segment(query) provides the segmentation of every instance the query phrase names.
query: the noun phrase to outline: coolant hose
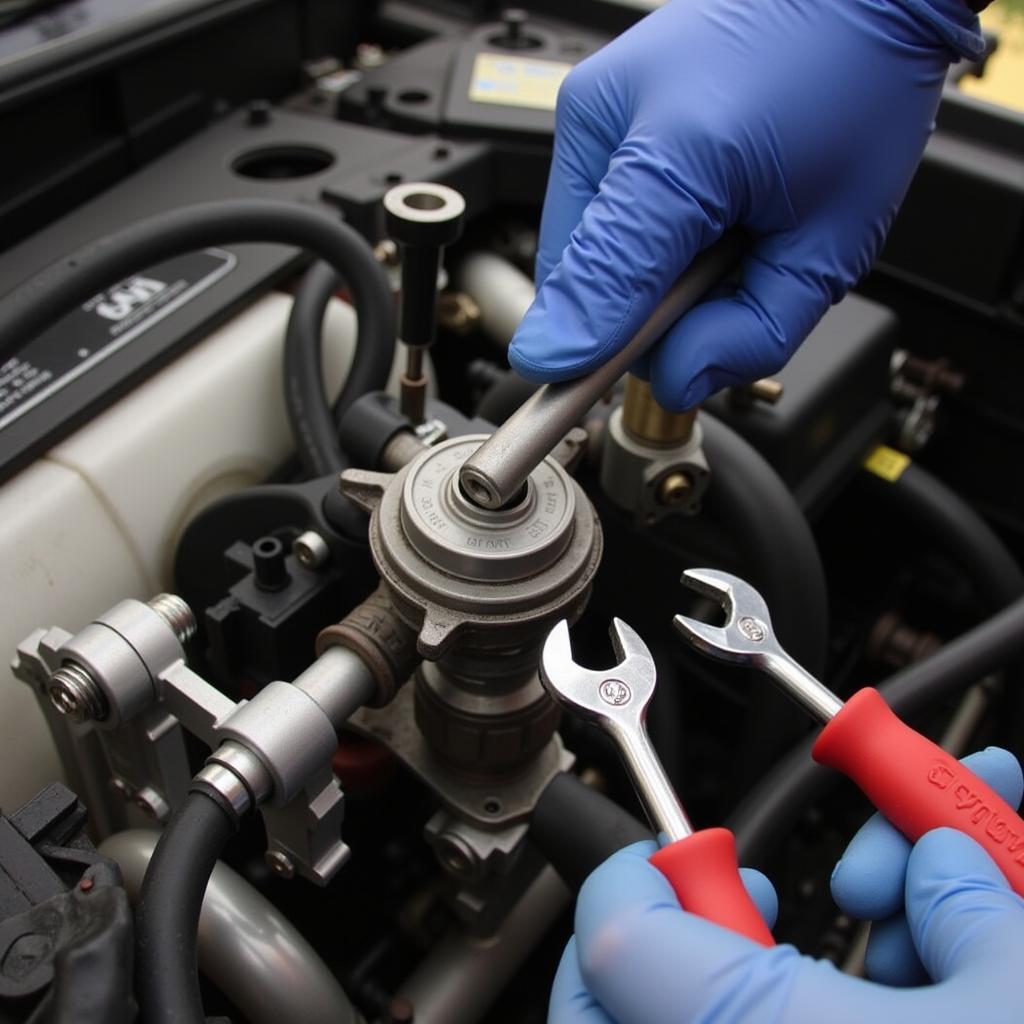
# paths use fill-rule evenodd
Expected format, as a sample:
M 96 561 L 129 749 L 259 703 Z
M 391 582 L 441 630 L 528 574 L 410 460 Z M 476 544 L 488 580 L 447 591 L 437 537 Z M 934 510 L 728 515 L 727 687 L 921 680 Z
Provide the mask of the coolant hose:
M 871 495 L 884 501 L 917 531 L 924 533 L 939 546 L 943 554 L 954 562 L 970 582 L 987 614 L 999 610 L 1024 593 L 1024 575 L 1009 549 L 979 514 L 953 490 L 928 471 L 915 463 L 909 463 L 896 479 L 889 481 L 865 471 L 860 481 Z
M 199 987 L 197 959 L 197 935 L 204 894 L 217 860 L 235 829 L 235 820 L 228 807 L 207 793 L 193 789 L 172 816 L 158 842 L 144 878 L 136 912 L 136 989 L 144 1024 L 204 1024 L 205 1019 Z
M 902 718 L 911 719 L 944 698 L 952 696 L 1024 655 L 1024 597 L 927 657 L 896 674 L 878 688 L 890 706 Z M 768 772 L 731 815 L 728 824 L 735 834 L 742 863 L 764 867 L 779 843 L 788 835 L 807 806 L 820 799 L 842 778 L 837 773 L 816 764 L 810 757 L 816 734 L 800 743 Z
M 35 275 L 0 300 L 0 350 L 16 349 L 102 289 L 161 260 L 213 245 L 249 243 L 277 243 L 307 249 L 332 266 L 349 287 L 358 317 L 357 368 L 362 375 L 363 360 L 383 358 L 379 353 L 387 351 L 389 367 L 395 339 L 394 309 L 389 281 L 364 240 L 350 227 L 322 210 L 278 200 L 242 199 L 193 204 L 143 219 L 86 245 Z M 321 435 L 308 426 L 310 411 L 320 426 L 333 418 L 323 388 L 319 346 L 321 317 L 306 336 L 302 376 L 286 384 L 286 396 L 297 447 L 308 465 L 323 453 L 313 447 Z
M 325 399 L 322 366 L 322 328 L 328 304 L 338 288 L 360 274 L 377 277 L 380 270 L 371 249 L 352 231 L 354 237 L 350 262 L 343 277 L 329 263 L 317 262 L 307 271 L 297 291 L 288 323 L 284 347 L 285 400 L 289 420 L 303 467 L 310 476 L 317 477 L 340 471 L 350 464 L 338 441 L 337 423 L 355 399 L 368 392 L 383 389 L 387 383 L 395 348 L 393 315 L 382 316 L 376 303 L 365 309 L 357 305 L 357 338 L 352 363 L 342 389 L 331 410 Z

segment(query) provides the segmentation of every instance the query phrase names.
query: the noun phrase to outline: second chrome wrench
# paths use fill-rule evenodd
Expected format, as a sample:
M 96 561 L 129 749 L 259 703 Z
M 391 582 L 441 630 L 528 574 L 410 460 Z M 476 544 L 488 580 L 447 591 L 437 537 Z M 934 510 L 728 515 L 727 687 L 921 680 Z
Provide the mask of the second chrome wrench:
M 647 708 L 655 690 L 656 668 L 652 655 L 640 637 L 624 621 L 614 618 L 610 632 L 619 663 L 605 672 L 580 667 L 573 659 L 567 622 L 561 620 L 549 634 L 541 655 L 540 674 L 545 687 L 557 701 L 612 735 L 662 846 L 649 860 L 667 878 L 683 908 L 768 946 L 775 945 L 771 933 L 749 895 L 738 872 L 734 836 L 725 828 L 711 828 L 695 832 L 671 785 L 648 737 L 645 724 Z
M 844 702 L 797 663 L 775 639 L 765 600 L 750 584 L 731 574 L 712 569 L 690 569 L 683 574 L 683 584 L 714 601 L 726 611 L 725 626 L 713 626 L 678 614 L 674 624 L 690 645 L 717 660 L 759 668 L 781 685 L 785 692 L 826 725 L 811 750 L 815 760 L 848 776 L 902 834 L 913 842 L 932 829 L 946 826 L 964 832 L 986 849 L 1017 893 L 1024 896 L 1024 819 L 986 783 L 941 748 L 898 718 L 875 688 L 865 687 Z

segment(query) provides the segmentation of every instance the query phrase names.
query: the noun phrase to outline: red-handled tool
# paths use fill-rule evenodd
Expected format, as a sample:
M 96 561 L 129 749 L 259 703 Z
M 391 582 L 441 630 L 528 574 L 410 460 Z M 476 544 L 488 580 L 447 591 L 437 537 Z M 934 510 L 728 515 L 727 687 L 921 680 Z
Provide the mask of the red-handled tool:
M 649 860 L 666 876 L 684 909 L 768 946 L 775 945 L 771 933 L 744 886 L 738 870 L 734 837 L 727 829 L 715 828 L 695 832 L 673 789 L 648 738 L 645 723 L 647 708 L 655 690 L 656 668 L 652 656 L 640 637 L 624 621 L 614 618 L 610 634 L 620 663 L 603 673 L 586 669 L 573 662 L 567 622 L 559 622 L 549 634 L 541 655 L 540 677 L 553 697 L 574 712 L 605 729 L 614 739 L 662 846 Z
M 718 628 L 681 615 L 674 616 L 675 626 L 692 646 L 716 659 L 759 668 L 780 684 L 788 694 L 826 725 L 813 747 L 814 760 L 845 773 L 907 838 L 914 841 L 935 827 L 952 827 L 970 836 L 987 850 L 1018 894 L 1024 895 L 1024 820 L 991 787 L 945 751 L 898 719 L 875 688 L 861 689 L 846 704 L 786 654 L 774 636 L 766 604 L 760 594 L 744 580 L 714 569 L 693 569 L 683 573 L 683 583 L 724 607 L 726 624 Z

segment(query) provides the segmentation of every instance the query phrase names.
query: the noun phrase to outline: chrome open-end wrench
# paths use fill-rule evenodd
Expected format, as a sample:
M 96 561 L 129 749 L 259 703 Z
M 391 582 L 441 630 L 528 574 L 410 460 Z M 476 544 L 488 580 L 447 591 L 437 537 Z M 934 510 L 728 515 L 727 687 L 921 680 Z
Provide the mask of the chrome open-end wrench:
M 714 569 L 689 569 L 683 575 L 682 584 L 715 601 L 725 611 L 726 624 L 717 627 L 679 614 L 673 619 L 677 629 L 691 646 L 717 660 L 761 669 L 782 686 L 785 692 L 826 725 L 811 750 L 815 761 L 845 773 L 908 839 L 915 841 L 933 828 L 952 827 L 972 837 L 989 852 L 1017 893 L 1024 896 L 1024 820 L 991 787 L 938 746 L 899 720 L 875 688 L 862 688 L 845 703 L 789 656 L 774 636 L 765 600 L 750 584 L 733 575 Z
M 747 936 L 764 945 L 774 945 L 771 933 L 750 897 L 738 872 L 734 836 L 721 827 L 695 832 L 668 779 L 646 732 L 646 713 L 656 685 L 656 666 L 647 646 L 630 626 L 616 617 L 609 632 L 619 663 L 605 672 L 586 669 L 573 660 L 567 621 L 560 621 L 549 634 L 541 654 L 540 676 L 551 697 L 612 735 L 662 847 L 649 859 L 670 881 L 682 908 Z

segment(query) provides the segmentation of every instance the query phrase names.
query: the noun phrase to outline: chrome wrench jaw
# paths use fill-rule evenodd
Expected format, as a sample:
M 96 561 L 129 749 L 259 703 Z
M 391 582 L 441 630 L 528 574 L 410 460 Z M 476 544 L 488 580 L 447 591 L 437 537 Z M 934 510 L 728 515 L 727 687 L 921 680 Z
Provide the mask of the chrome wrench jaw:
M 612 623 L 610 634 L 618 663 L 610 669 L 601 671 L 584 668 L 573 660 L 568 624 L 564 619 L 553 628 L 543 647 L 540 662 L 540 678 L 551 696 L 577 714 L 609 731 L 614 731 L 618 723 L 624 720 L 643 723 L 656 684 L 656 668 L 649 650 L 644 642 L 628 624 L 617 618 Z
M 728 573 L 712 569 L 687 569 L 680 580 L 686 587 L 712 600 L 722 608 L 726 615 L 725 626 L 713 626 L 683 615 L 676 615 L 673 621 L 677 630 L 691 646 L 709 656 L 726 662 L 767 669 L 775 657 L 787 657 L 775 638 L 768 609 L 761 595 L 743 580 Z
M 719 661 L 760 669 L 783 687 L 785 693 L 825 723 L 842 709 L 842 701 L 792 659 L 775 637 L 766 603 L 760 593 L 745 581 L 731 574 L 716 569 L 689 569 L 683 572 L 682 584 L 719 604 L 726 614 L 726 624 L 718 628 L 683 615 L 676 615 L 673 620 L 676 629 L 691 646 L 708 656 Z
M 671 842 L 692 835 L 693 829 L 666 776 L 647 734 L 645 722 L 647 709 L 655 689 L 656 666 L 648 648 L 632 628 L 621 619 L 614 619 L 609 633 L 619 662 L 609 670 L 597 671 L 584 668 L 573 661 L 567 621 L 563 620 L 554 627 L 543 647 L 540 662 L 540 677 L 549 694 L 575 714 L 596 725 L 613 737 L 643 805 L 657 833 Z

